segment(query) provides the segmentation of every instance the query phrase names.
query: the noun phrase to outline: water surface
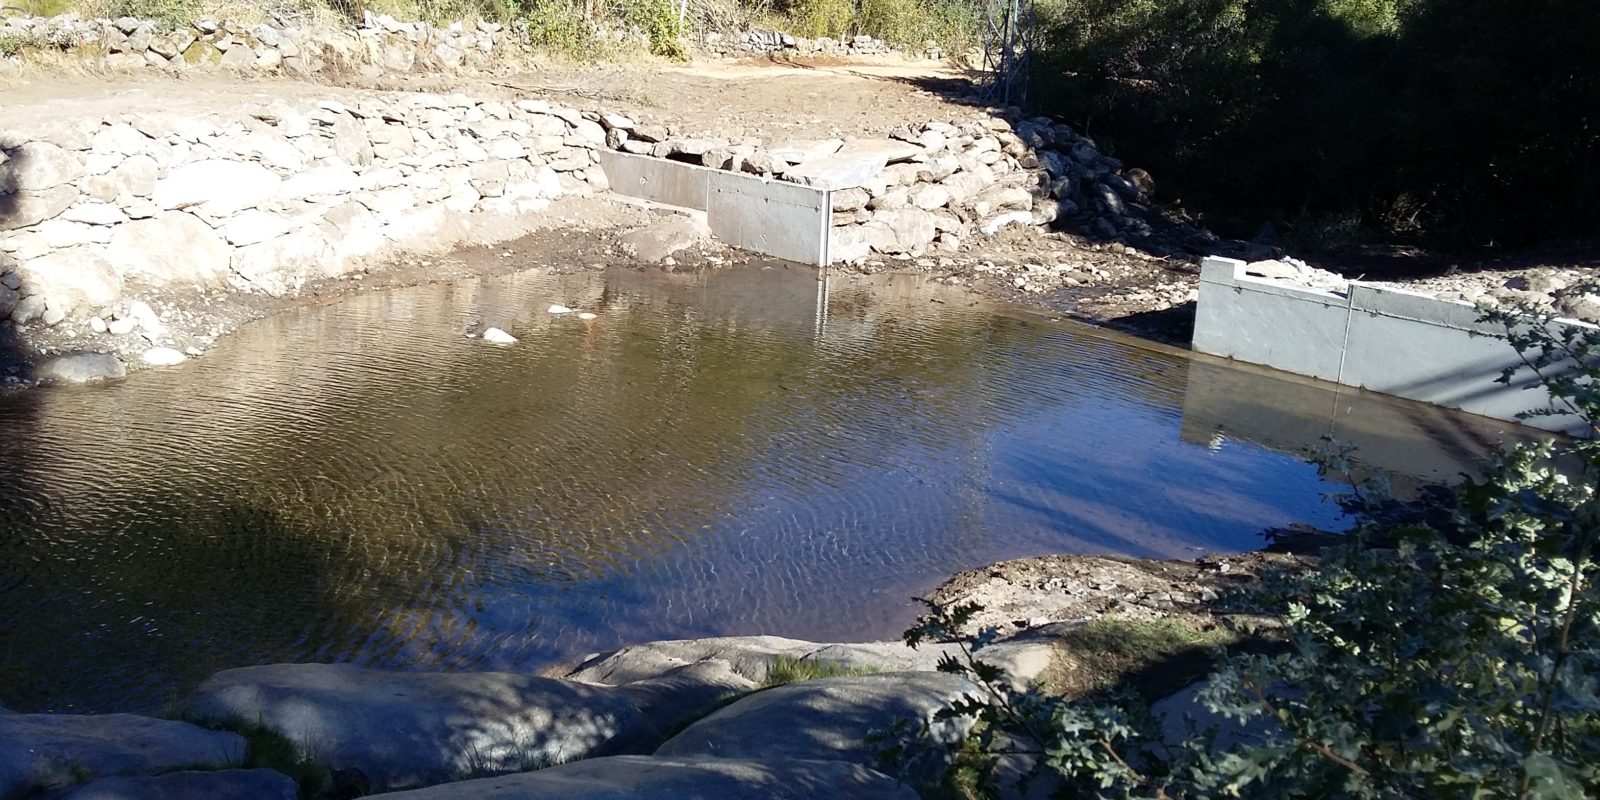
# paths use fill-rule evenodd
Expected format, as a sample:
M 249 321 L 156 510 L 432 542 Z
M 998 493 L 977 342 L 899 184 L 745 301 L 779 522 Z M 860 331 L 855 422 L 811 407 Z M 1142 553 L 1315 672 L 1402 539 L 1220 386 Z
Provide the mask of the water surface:
M 287 661 L 344 661 L 398 669 L 530 669 L 643 639 L 763 632 L 829 641 L 894 637 L 914 615 L 910 599 L 957 571 L 1011 557 L 1064 551 L 1178 558 L 1258 547 L 1262 529 L 1298 521 L 1336 529 L 1344 523 L 1323 495 L 1332 489 L 1295 451 L 1372 402 L 1392 413 L 1371 436 L 1444 453 L 1409 472 L 1445 478 L 1488 448 L 1502 425 L 1218 367 L 1084 326 L 1001 312 L 907 278 L 820 284 L 811 270 L 772 268 L 670 276 L 620 270 L 565 276 L 527 274 L 363 296 L 254 323 L 199 360 L 104 387 L 50 389 L 0 399 L 0 702 L 16 710 L 155 710 L 218 668 Z M 522 339 L 505 349 L 466 336 L 491 324 Z M 590 322 L 545 313 L 554 302 L 600 314 Z M 1191 381 L 1204 382 L 1201 407 L 1184 410 Z M 1256 444 L 1247 428 L 1265 416 L 1276 426 Z

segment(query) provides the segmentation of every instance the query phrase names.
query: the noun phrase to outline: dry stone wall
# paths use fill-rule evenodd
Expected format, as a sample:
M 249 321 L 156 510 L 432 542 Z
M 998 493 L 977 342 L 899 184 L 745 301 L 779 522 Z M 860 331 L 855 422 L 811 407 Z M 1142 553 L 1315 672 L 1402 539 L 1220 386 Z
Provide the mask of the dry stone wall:
M 342 275 L 366 258 L 388 250 L 437 248 L 492 223 L 516 236 L 555 197 L 606 189 L 594 152 L 607 140 L 598 116 L 536 100 L 493 102 L 454 95 L 370 94 L 351 104 L 332 100 L 274 107 L 232 120 L 135 113 L 89 126 L 61 125 L 27 134 L 0 132 L 0 317 L 20 326 L 86 319 L 96 330 L 121 324 L 159 332 L 160 320 L 143 319 L 123 301 L 147 291 L 177 286 L 288 294 L 313 279 Z
M 169 29 L 156 22 L 128 17 L 86 20 L 69 13 L 54 17 L 13 16 L 0 20 L 0 72 L 19 72 L 26 58 L 56 53 L 106 69 L 123 70 L 148 68 L 175 71 L 214 69 L 311 75 L 339 66 L 370 75 L 427 71 L 466 72 L 489 70 L 499 61 L 523 52 L 527 30 L 490 21 L 458 22 L 446 26 L 400 21 L 386 15 L 367 15 L 360 24 L 344 28 L 249 24 L 204 18 Z

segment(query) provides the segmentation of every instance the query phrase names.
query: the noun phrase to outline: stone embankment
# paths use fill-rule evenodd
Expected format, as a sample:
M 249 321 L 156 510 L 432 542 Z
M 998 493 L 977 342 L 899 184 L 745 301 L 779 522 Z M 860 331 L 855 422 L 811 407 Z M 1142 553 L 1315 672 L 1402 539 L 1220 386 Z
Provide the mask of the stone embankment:
M 915 798 L 913 787 L 936 779 L 949 755 L 939 746 L 884 773 L 870 736 L 905 720 L 913 730 L 927 723 L 934 741 L 949 744 L 964 735 L 964 722 L 936 719 L 936 712 L 980 688 L 935 669 L 940 657 L 955 650 L 952 644 L 913 650 L 899 643 L 823 645 L 770 636 L 648 643 L 592 658 L 561 679 L 504 673 L 391 673 L 345 665 L 303 664 L 272 665 L 224 671 L 205 682 L 183 705 L 187 723 L 120 714 L 95 716 L 0 714 L 0 800 L 52 791 L 55 797 L 294 797 L 294 783 L 270 771 L 241 769 L 248 755 L 245 738 L 218 728 L 265 730 L 285 741 L 342 789 L 367 794 L 407 790 L 403 798 L 606 797 L 643 789 L 656 796 Z M 1016 682 L 1032 680 L 1050 664 L 1051 647 L 1039 641 L 998 644 L 984 652 Z M 778 686 L 770 684 L 776 669 L 797 664 L 835 675 Z
M 687 133 L 665 120 L 646 120 L 598 108 L 581 110 L 540 99 L 506 99 L 400 92 L 341 94 L 329 91 L 326 99 L 276 100 L 263 107 L 219 102 L 213 112 L 150 109 L 75 120 L 18 119 L 0 133 L 0 323 L 0 337 L 29 345 L 35 325 L 51 328 L 52 351 L 86 351 L 36 369 L 37 376 L 72 381 L 121 376 L 123 363 L 94 353 L 112 352 L 135 365 L 170 365 L 202 352 L 227 326 L 199 321 L 174 331 L 170 314 L 228 305 L 227 292 L 285 296 L 396 254 L 513 239 L 536 228 L 538 216 L 554 198 L 605 192 L 609 186 L 597 154 L 606 148 L 801 184 L 832 192 L 834 261 L 859 261 L 875 254 L 902 259 L 949 251 L 1011 226 L 1068 225 L 1109 238 L 1149 234 L 1148 176 L 1099 153 L 1092 141 L 1051 120 L 980 111 L 885 132 L 885 138 L 736 140 Z M 97 24 L 105 47 L 187 46 L 247 48 L 259 58 L 267 44 L 305 54 L 289 37 L 197 23 L 196 30 L 155 35 L 149 23 L 117 20 Z M 459 31 L 377 26 L 363 53 L 379 55 L 396 41 L 436 50 L 467 36 L 481 54 L 495 51 L 498 30 Z M 334 57 L 305 55 L 311 68 Z M 669 258 L 678 245 L 656 249 Z

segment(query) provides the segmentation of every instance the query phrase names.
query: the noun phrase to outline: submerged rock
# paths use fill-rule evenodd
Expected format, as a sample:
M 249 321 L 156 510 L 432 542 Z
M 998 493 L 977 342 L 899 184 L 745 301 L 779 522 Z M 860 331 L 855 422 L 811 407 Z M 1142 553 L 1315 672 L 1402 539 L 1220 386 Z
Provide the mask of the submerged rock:
M 517 775 L 453 783 L 420 790 L 380 795 L 387 800 L 526 800 L 553 798 L 568 800 L 621 800 L 625 798 L 763 798 L 767 800 L 810 800 L 815 797 L 836 800 L 916 800 L 913 789 L 871 769 L 847 763 L 776 758 L 761 761 L 712 758 L 671 758 L 644 756 L 619 756 L 582 761 Z
M 507 345 L 516 343 L 518 339 L 503 330 L 496 327 L 491 327 L 482 332 L 482 338 L 489 343 Z
M 573 313 L 572 309 L 563 305 L 557 304 L 553 304 L 548 309 L 548 313 L 553 314 L 566 314 Z
M 661 263 L 674 254 L 701 243 L 711 236 L 711 231 L 704 220 L 688 216 L 672 216 L 621 236 L 619 242 L 623 250 L 636 259 L 648 263 Z
M 23 714 L 0 713 L 0 798 L 18 797 L 37 790 L 55 789 L 96 777 L 141 776 L 186 767 L 222 768 L 238 762 L 245 754 L 245 740 L 237 734 L 207 730 L 185 723 L 127 714 L 85 715 Z
M 38 367 L 38 375 L 41 380 L 69 383 L 90 383 L 124 378 L 126 374 L 126 368 L 116 357 L 106 353 L 84 353 L 57 357 L 43 363 Z
M 282 664 L 227 670 L 209 678 L 188 701 L 192 714 L 201 719 L 236 720 L 258 724 L 281 735 L 331 769 L 358 771 L 374 791 L 411 788 L 478 775 L 520 771 L 547 764 L 620 752 L 651 732 L 650 724 L 624 694 L 614 689 L 510 673 L 395 673 L 364 669 L 352 665 Z
M 141 359 L 145 364 L 153 366 L 172 366 L 185 362 L 188 358 L 184 353 L 173 348 L 162 347 L 148 349 L 141 355 Z

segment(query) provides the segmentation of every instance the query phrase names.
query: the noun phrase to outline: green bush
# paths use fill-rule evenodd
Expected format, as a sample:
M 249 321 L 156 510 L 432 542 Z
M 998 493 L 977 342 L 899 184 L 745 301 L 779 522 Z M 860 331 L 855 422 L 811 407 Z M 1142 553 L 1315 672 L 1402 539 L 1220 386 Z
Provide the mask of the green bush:
M 851 35 L 854 30 L 856 15 L 856 0 L 796 0 L 784 10 L 790 22 L 787 26 L 793 34 L 808 38 L 828 37 L 838 39 Z
M 1588 0 L 1539 0 L 1516 4 L 1486 0 L 1055 0 L 1041 10 L 1042 50 L 1038 55 L 1033 92 L 1045 109 L 1069 116 L 1110 148 L 1149 166 L 1176 195 L 1204 209 L 1226 209 L 1241 222 L 1358 213 L 1368 224 L 1477 242 L 1590 232 L 1600 226 L 1600 128 L 1593 116 L 1600 103 L 1600 50 L 1588 45 L 1600 35 L 1600 8 Z
M 1066 796 L 1189 798 L 1578 798 L 1600 796 L 1600 467 L 1600 442 L 1589 440 L 1521 447 L 1507 454 L 1479 481 L 1467 481 L 1434 504 L 1407 509 L 1367 493 L 1351 500 L 1364 517 L 1346 541 L 1322 553 L 1314 568 L 1274 573 L 1241 598 L 1250 611 L 1278 616 L 1285 631 L 1275 651 L 1231 655 L 1199 696 L 1208 711 L 1250 727 L 1251 734 L 1224 741 L 1195 730 L 1183 742 L 1166 741 L 1135 702 L 1069 702 L 1041 691 L 1009 689 L 980 655 L 993 630 L 968 640 L 967 659 L 948 659 L 941 668 L 974 676 L 989 694 L 954 705 L 944 714 L 976 717 L 976 745 L 963 749 L 969 784 L 975 751 L 982 768 L 1023 741 L 1041 771 L 1066 784 Z M 1506 325 L 1511 342 L 1564 405 L 1593 425 L 1600 420 L 1600 333 L 1550 327 L 1550 317 L 1487 316 Z M 968 606 L 932 613 L 906 636 L 912 645 L 959 631 L 975 609 Z M 978 768 L 977 793 L 996 790 L 992 769 Z

